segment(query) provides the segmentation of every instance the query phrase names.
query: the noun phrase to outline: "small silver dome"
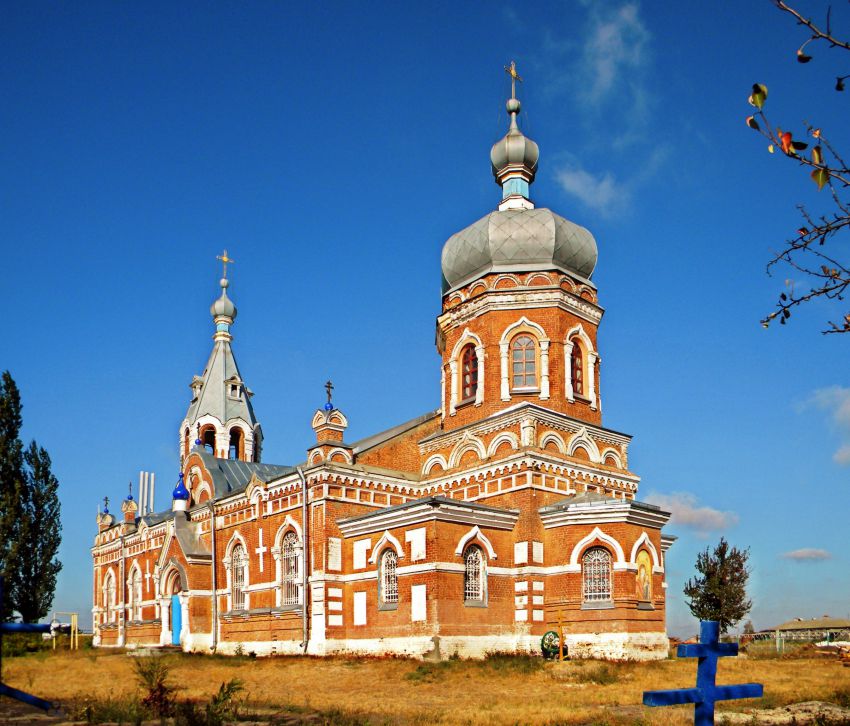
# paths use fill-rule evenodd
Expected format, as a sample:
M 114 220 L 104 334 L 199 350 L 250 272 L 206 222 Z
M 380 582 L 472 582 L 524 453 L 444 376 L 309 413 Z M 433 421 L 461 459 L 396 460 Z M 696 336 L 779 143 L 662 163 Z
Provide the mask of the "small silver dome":
M 547 270 L 556 269 L 587 279 L 591 277 L 597 261 L 597 246 L 594 238 L 588 230 L 545 208 L 494 211 L 450 237 L 442 249 L 443 293 L 490 272 Z
M 225 316 L 229 317 L 233 320 L 235 320 L 237 313 L 236 305 L 227 297 L 226 290 L 229 285 L 229 281 L 225 278 L 220 279 L 220 285 L 222 289 L 222 295 L 211 305 L 210 314 L 214 317 Z
M 524 175 L 529 183 L 533 182 L 539 158 L 539 147 L 534 141 L 524 136 L 517 126 L 516 117 L 520 109 L 520 102 L 513 97 L 507 101 L 506 107 L 511 119 L 509 132 L 493 146 L 490 155 L 492 170 L 498 184 L 501 184 L 504 176 L 507 172 L 522 170 L 526 173 Z

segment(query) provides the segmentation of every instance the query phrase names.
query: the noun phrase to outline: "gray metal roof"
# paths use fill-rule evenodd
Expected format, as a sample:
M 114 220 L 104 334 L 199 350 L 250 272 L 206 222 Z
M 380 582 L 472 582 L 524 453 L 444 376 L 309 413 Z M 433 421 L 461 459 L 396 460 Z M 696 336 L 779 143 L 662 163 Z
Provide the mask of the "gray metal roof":
M 276 465 L 217 458 L 201 447 L 195 447 L 192 452 L 200 455 L 213 480 L 216 499 L 243 490 L 254 475 L 264 483 L 272 480 L 296 472 L 295 466 Z
M 596 492 L 586 492 L 567 497 L 548 505 L 539 508 L 539 513 L 544 514 L 565 510 L 574 505 L 607 506 L 619 506 L 626 502 L 634 508 L 655 512 L 662 511 L 660 506 L 634 500 L 630 500 L 616 499 L 610 496 Z
M 509 209 L 492 212 L 449 238 L 442 250 L 443 293 L 490 272 L 556 269 L 590 279 L 597 261 L 597 246 L 592 234 L 586 229 L 545 208 L 535 209 Z
M 354 454 L 359 453 L 383 443 L 407 431 L 416 427 L 432 418 L 439 415 L 439 409 L 429 412 L 379 433 L 361 439 L 351 444 Z
M 420 506 L 424 504 L 436 507 L 442 505 L 449 505 L 471 509 L 484 512 L 501 513 L 516 513 L 520 510 L 496 507 L 473 502 L 468 502 L 441 496 L 427 496 L 396 505 L 382 508 L 360 515 L 339 520 L 340 523 L 347 523 L 365 520 L 372 517 L 385 515 L 389 513 Z
M 799 618 L 789 621 L 775 627 L 771 630 L 784 630 L 788 631 L 803 630 L 850 629 L 850 619 L 835 618 L 826 616 L 818 618 L 805 619 Z
M 229 341 L 219 339 L 214 345 L 211 355 L 201 378 L 202 382 L 200 393 L 191 401 L 185 418 L 192 424 L 201 416 L 210 414 L 224 424 L 233 419 L 242 419 L 253 428 L 257 423 L 250 399 L 249 391 L 243 382 Z M 240 395 L 236 398 L 229 396 L 229 387 L 230 383 L 238 383 L 240 387 Z

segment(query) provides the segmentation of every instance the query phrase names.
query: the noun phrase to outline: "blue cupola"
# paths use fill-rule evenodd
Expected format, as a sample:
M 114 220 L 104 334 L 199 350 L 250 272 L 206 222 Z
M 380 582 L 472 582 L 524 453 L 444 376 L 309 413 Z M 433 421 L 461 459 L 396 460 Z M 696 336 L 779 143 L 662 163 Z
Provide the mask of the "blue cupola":
M 172 493 L 172 511 L 186 511 L 188 508 L 190 497 L 190 491 L 186 488 L 184 480 L 184 474 L 180 471 L 178 481 Z

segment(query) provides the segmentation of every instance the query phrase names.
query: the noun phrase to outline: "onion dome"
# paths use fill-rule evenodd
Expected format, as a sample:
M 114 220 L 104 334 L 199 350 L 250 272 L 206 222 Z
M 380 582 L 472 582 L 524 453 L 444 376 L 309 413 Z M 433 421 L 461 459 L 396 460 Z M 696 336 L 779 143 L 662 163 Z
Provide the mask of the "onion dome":
M 506 104 L 511 121 L 508 133 L 492 147 L 490 157 L 495 180 L 503 189 L 502 200 L 497 209 L 449 238 L 442 249 L 442 285 L 444 294 L 491 272 L 525 272 L 549 270 L 559 270 L 588 282 L 597 263 L 597 247 L 593 235 L 586 229 L 545 208 L 536 208 L 530 197 L 530 186 L 536 174 L 539 155 L 538 145 L 523 135 L 516 122 L 521 103 L 513 96 Z M 512 63 L 511 77 L 518 80 Z
M 177 500 L 188 501 L 190 498 L 190 493 L 186 487 L 184 481 L 184 474 L 180 472 L 178 482 L 172 493 L 172 499 Z
M 220 285 L 222 289 L 222 294 L 212 305 L 210 309 L 210 314 L 215 318 L 222 317 L 226 317 L 230 318 L 231 322 L 236 319 L 237 311 L 236 306 L 228 297 L 226 292 L 229 282 L 225 277 L 220 280 Z

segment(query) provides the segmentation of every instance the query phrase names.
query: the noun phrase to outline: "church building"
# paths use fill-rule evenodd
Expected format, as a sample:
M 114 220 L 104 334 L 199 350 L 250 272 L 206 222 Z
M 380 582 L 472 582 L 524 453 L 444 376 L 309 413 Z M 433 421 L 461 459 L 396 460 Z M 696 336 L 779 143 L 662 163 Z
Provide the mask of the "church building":
M 665 623 L 665 553 L 675 538 L 661 531 L 670 514 L 637 499 L 639 477 L 628 468 L 629 436 L 603 425 L 598 328 L 604 312 L 592 279 L 598 248 L 590 231 L 533 202 L 531 189 L 538 167 L 539 147 L 518 128 L 519 103 L 514 92 L 507 102 L 509 130 L 490 150 L 491 169 L 502 194 L 495 209 L 450 237 L 442 249 L 442 301 L 435 328 L 441 373 L 438 408 L 357 441 L 347 440 L 348 417 L 333 404 L 330 382 L 326 404 L 313 415 L 305 462 L 291 466 L 263 462 L 263 436 L 250 388 L 237 365 L 232 346 L 236 307 L 229 297 L 226 272 L 211 310 L 214 326 L 213 349 L 203 373 L 191 380 L 189 405 L 176 437 L 182 463 L 169 511 L 151 511 L 153 482 L 145 478 L 140 492 L 123 500 L 118 518 L 102 509 L 92 550 L 94 643 L 101 647 L 173 646 L 196 652 L 276 654 L 402 654 L 418 657 L 481 657 L 489 652 L 540 652 L 541 636 L 562 621 L 571 656 L 640 660 L 666 658 L 668 646 Z

